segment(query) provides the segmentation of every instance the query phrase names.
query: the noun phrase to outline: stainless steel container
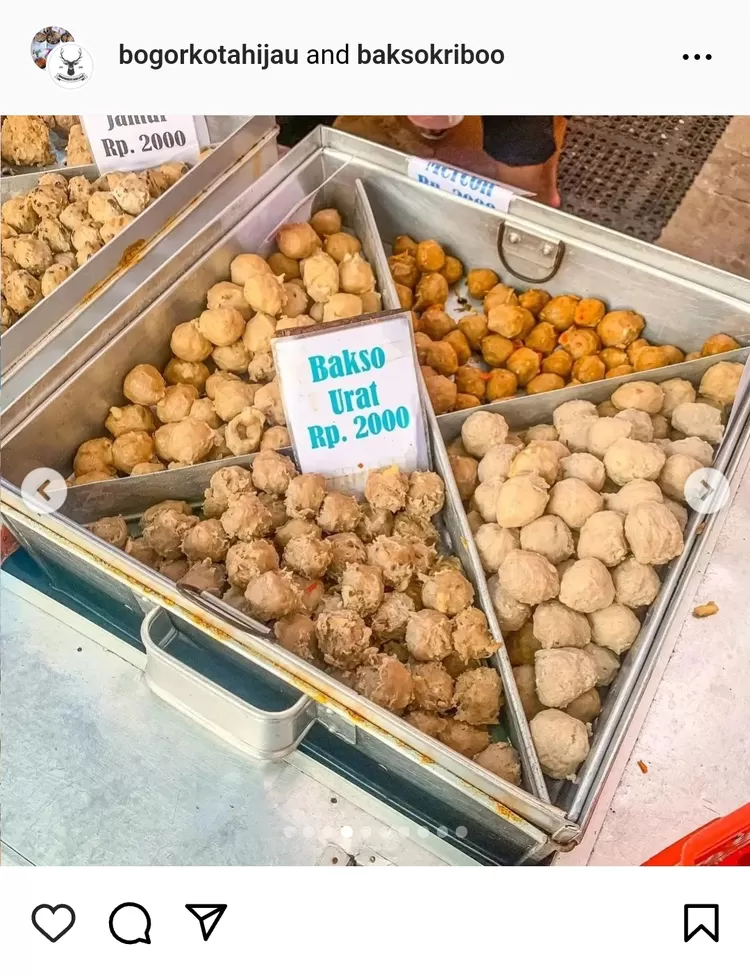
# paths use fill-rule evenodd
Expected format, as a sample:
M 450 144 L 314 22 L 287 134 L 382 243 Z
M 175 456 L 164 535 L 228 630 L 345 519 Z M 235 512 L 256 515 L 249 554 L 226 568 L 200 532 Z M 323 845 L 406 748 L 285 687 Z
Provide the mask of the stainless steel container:
M 2 368 L 4 381 L 31 354 L 69 321 L 96 304 L 96 315 L 101 317 L 105 310 L 101 300 L 108 291 L 107 298 L 119 300 L 127 293 L 115 288 L 133 267 L 147 259 L 150 251 L 173 222 L 188 213 L 223 174 L 254 150 L 263 140 L 272 137 L 274 145 L 265 151 L 265 169 L 275 162 L 275 124 L 273 116 L 255 116 L 237 120 L 239 127 L 228 133 L 226 124 L 212 124 L 209 128 L 220 144 L 165 193 L 155 201 L 118 235 L 56 289 L 54 294 L 41 301 L 21 318 L 20 327 L 12 326 L 2 337 Z M 27 192 L 37 183 L 40 173 L 2 178 L 2 200 Z M 96 166 L 46 170 L 66 176 L 85 175 L 94 179 L 99 175 Z M 130 286 L 134 282 L 132 273 L 128 278 Z
M 548 209 L 523 201 L 524 217 L 500 215 L 408 181 L 404 156 L 329 130 L 319 130 L 298 146 L 252 189 L 263 203 L 197 263 L 188 246 L 172 258 L 171 273 L 191 271 L 162 294 L 131 326 L 112 315 L 88 335 L 86 344 L 66 345 L 56 377 L 48 372 L 25 388 L 21 405 L 5 420 L 3 515 L 27 547 L 42 559 L 69 567 L 130 604 L 158 604 L 238 654 L 246 655 L 312 698 L 321 708 L 319 718 L 390 765 L 396 764 L 431 789 L 449 791 L 453 803 L 481 811 L 500 839 L 523 859 L 538 860 L 554 846 L 562 847 L 576 840 L 594 804 L 608 758 L 590 764 L 587 785 L 562 800 L 571 804 L 571 817 L 545 799 L 543 782 L 536 796 L 506 784 L 343 687 L 281 649 L 192 604 L 167 581 L 98 541 L 65 515 L 35 516 L 25 505 L 17 487 L 27 469 L 43 464 L 67 470 L 74 449 L 83 439 L 100 434 L 102 420 L 127 370 L 139 362 L 165 359 L 162 348 L 171 326 L 196 312 L 207 287 L 225 275 L 229 260 L 240 249 L 263 250 L 278 225 L 303 206 L 333 206 L 352 214 L 357 200 L 356 179 L 362 179 L 384 238 L 401 231 L 443 239 L 468 266 L 496 266 L 499 232 L 504 226 L 524 235 L 525 251 L 510 258 L 526 276 L 540 276 L 558 244 L 565 244 L 553 289 L 594 293 L 615 306 L 634 306 L 645 314 L 653 333 L 683 344 L 687 338 L 720 330 L 743 336 L 748 329 L 748 306 L 728 288 L 713 290 L 688 278 L 692 263 L 669 256 L 670 271 L 659 270 L 654 253 L 642 262 L 621 243 L 609 253 L 604 228 L 599 243 L 591 243 L 589 225 L 571 219 L 561 240 L 544 225 Z M 462 508 L 449 511 L 453 537 L 467 569 L 476 574 L 476 555 Z M 506 404 L 549 416 L 551 393 Z M 623 693 L 618 728 L 627 717 L 627 696 L 639 693 L 640 675 L 633 668 Z M 445 464 L 437 420 L 428 412 L 436 463 Z M 374 255 L 387 307 L 396 301 L 384 278 L 384 254 Z M 722 451 L 731 460 L 740 428 L 736 424 Z M 526 755 L 527 785 L 533 786 L 535 757 Z M 671 324 L 674 308 L 690 328 L 684 333 Z M 658 633 L 642 655 L 650 661 L 658 649 Z M 563 394 L 593 396 L 596 384 Z M 515 735 L 524 756 L 522 714 Z M 216 218 L 224 230 L 235 225 L 225 213 Z M 475 583 L 482 600 L 483 575 Z M 133 480 L 145 484 L 161 474 Z M 702 278 L 709 280 L 712 269 L 703 269 Z M 500 652 L 497 665 L 506 678 Z M 511 700 L 515 686 L 506 682 Z M 682 267 L 684 280 L 673 273 Z

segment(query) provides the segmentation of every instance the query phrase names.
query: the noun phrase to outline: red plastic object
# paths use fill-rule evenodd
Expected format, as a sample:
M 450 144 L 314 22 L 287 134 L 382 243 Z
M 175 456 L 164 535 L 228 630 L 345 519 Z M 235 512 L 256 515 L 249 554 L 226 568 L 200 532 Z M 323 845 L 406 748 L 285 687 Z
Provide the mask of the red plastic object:
M 644 866 L 743 866 L 750 867 L 750 803 L 722 818 L 715 819 L 664 850 L 644 863 Z

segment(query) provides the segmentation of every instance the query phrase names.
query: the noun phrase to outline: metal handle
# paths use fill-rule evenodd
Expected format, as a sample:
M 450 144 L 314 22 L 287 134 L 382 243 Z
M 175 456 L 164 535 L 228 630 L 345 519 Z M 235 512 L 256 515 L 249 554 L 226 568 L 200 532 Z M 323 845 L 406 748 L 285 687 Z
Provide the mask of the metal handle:
M 258 708 L 229 692 L 202 674 L 176 659 L 165 647 L 177 634 L 169 615 L 161 606 L 151 610 L 142 621 L 140 636 L 147 653 L 145 675 L 148 685 L 155 694 L 214 733 L 255 758 L 264 761 L 279 760 L 294 752 L 316 720 L 316 704 L 307 696 L 303 694 L 294 705 L 282 711 L 270 712 Z
M 552 279 L 560 268 L 565 252 L 565 244 L 561 241 L 555 242 L 544 240 L 528 233 L 509 229 L 505 221 L 500 226 L 498 233 L 497 248 L 499 258 L 506 270 L 516 278 L 529 284 L 542 284 Z M 549 259 L 551 268 L 548 273 L 540 277 L 532 277 L 522 274 L 511 265 L 506 254 L 508 245 L 517 245 L 525 242 L 535 249 L 539 247 L 539 254 L 529 255 L 527 259 L 537 261 L 541 258 Z

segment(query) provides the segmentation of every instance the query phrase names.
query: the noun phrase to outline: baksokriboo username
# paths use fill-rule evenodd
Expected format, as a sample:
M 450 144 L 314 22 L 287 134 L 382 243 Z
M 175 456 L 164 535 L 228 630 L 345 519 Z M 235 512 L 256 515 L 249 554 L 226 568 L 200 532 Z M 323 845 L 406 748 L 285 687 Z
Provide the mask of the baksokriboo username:
M 179 49 L 170 48 L 130 49 L 121 43 L 119 47 L 119 65 L 147 65 L 155 71 L 166 65 L 251 65 L 266 70 L 272 65 L 298 65 L 300 61 L 300 48 L 272 48 L 268 44 L 246 45 L 235 47 L 202 48 L 193 44 Z M 473 48 L 462 43 L 447 47 L 440 47 L 434 44 L 424 48 L 400 48 L 389 44 L 384 48 L 369 48 L 357 43 L 357 63 L 377 65 L 498 65 L 504 62 L 504 52 L 500 49 Z M 349 64 L 350 49 L 347 43 L 339 50 L 311 48 L 304 52 L 302 59 L 306 64 Z

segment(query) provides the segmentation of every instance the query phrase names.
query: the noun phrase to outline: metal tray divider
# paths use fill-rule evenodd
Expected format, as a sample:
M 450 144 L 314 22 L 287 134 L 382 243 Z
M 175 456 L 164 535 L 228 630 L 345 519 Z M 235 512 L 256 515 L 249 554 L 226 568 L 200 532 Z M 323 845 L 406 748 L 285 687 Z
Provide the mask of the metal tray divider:
M 546 803 L 550 798 L 515 681 L 504 641 L 489 593 L 484 572 L 459 493 L 437 420 L 421 374 L 419 380 L 423 411 L 429 436 L 433 466 L 444 480 L 446 487 L 446 505 L 443 515 L 454 549 L 474 587 L 479 605 L 487 617 L 491 635 L 500 646 L 490 660 L 500 675 L 504 691 L 512 741 L 519 753 L 527 789 Z M 377 276 L 385 307 L 397 311 L 401 306 L 390 272 L 387 256 L 378 232 L 375 218 L 366 196 L 366 186 L 358 179 L 355 186 L 367 201 L 367 210 L 374 226 L 373 243 Z

